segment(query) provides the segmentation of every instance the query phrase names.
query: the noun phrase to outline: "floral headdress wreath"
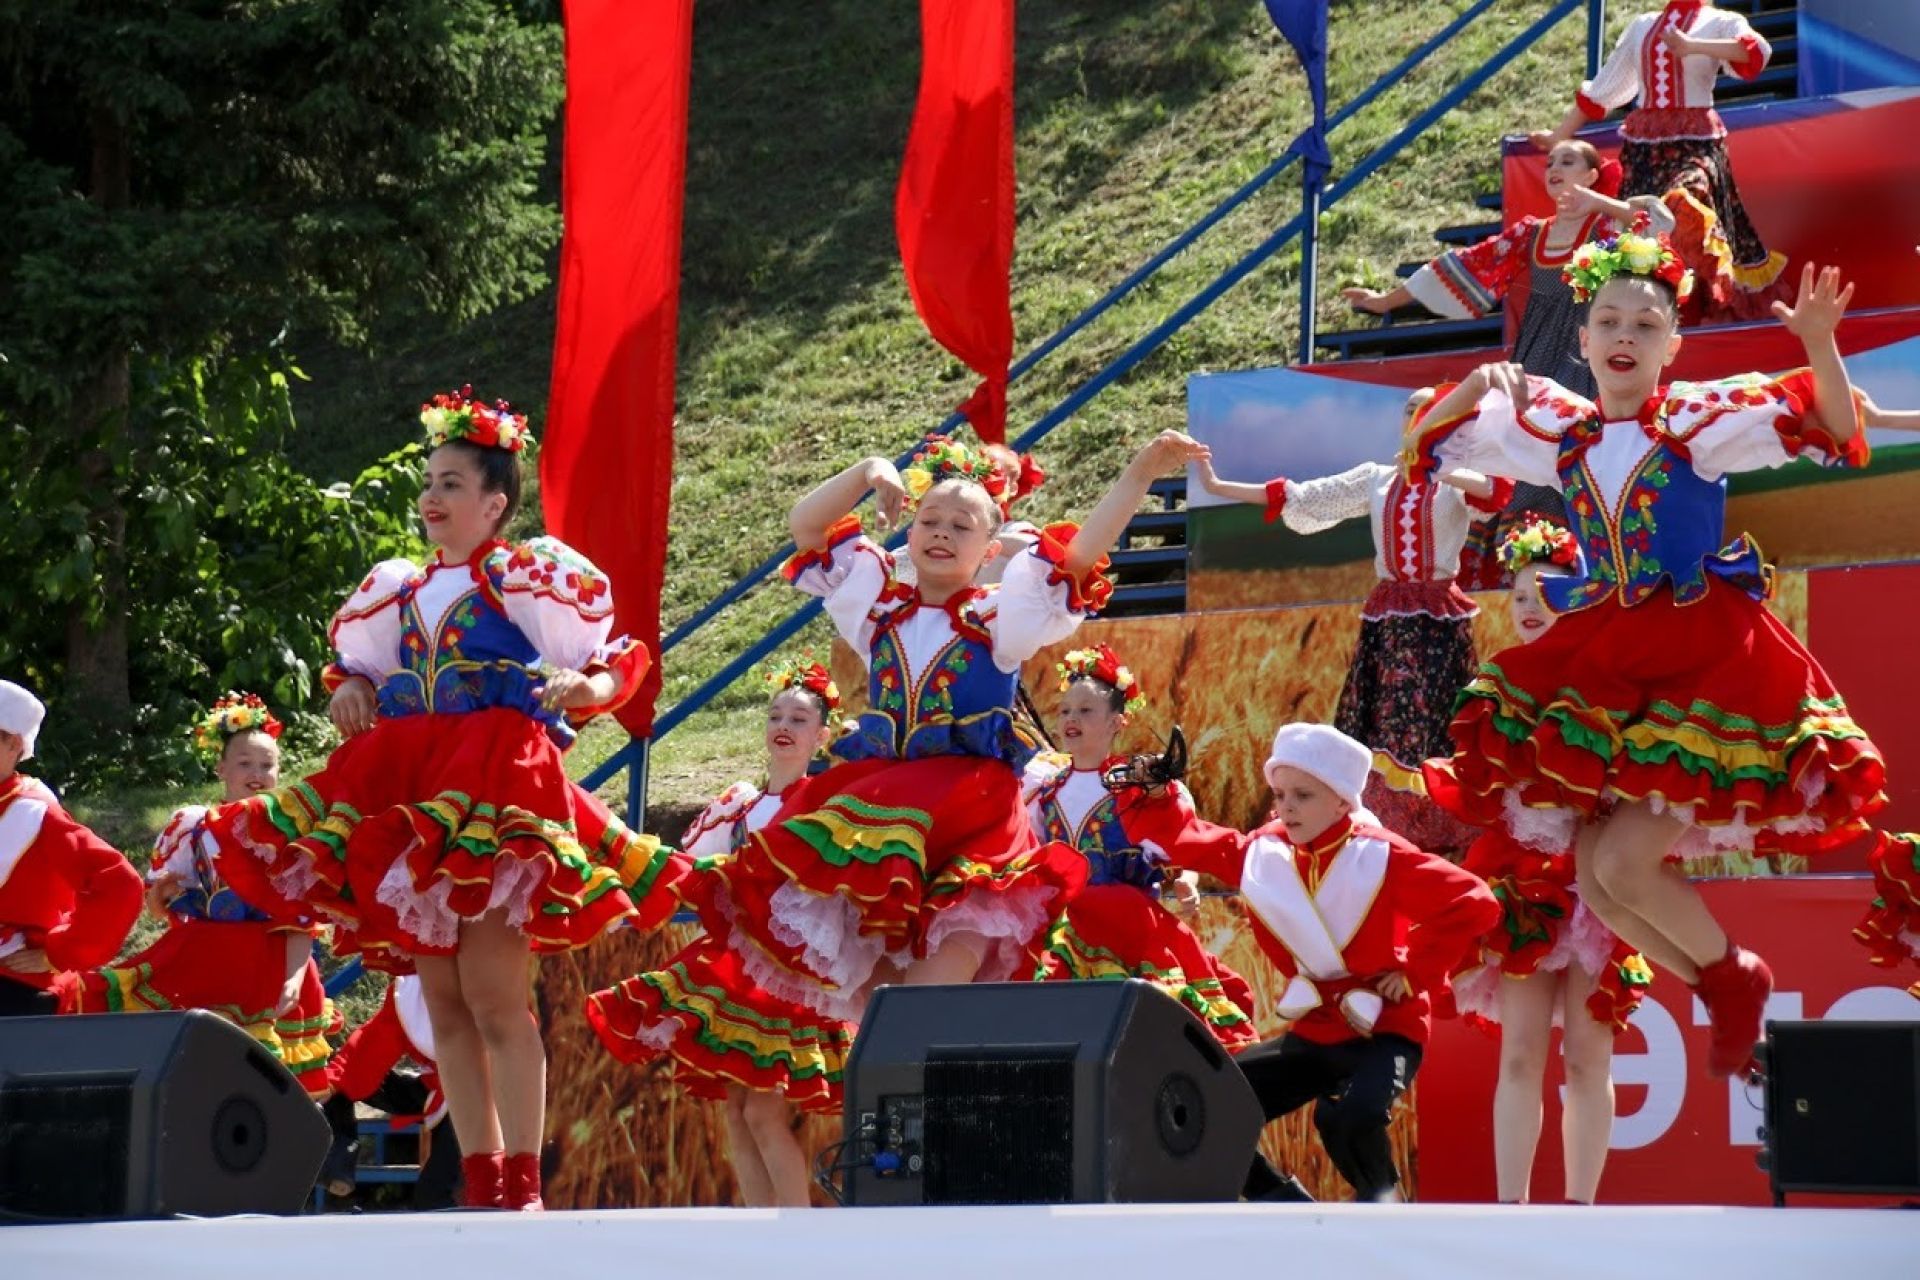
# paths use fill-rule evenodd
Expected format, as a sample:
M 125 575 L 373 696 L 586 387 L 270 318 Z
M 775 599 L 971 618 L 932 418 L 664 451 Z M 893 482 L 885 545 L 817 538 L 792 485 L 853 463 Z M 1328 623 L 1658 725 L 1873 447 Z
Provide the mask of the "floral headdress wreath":
M 1010 489 L 1001 505 L 1004 512 L 1009 511 L 1013 504 L 1038 490 L 1048 480 L 1048 475 L 1031 453 L 1017 453 L 1007 445 L 982 445 L 981 451 L 999 468 Z
M 491 407 L 473 398 L 470 384 L 455 392 L 437 394 L 421 407 L 420 418 L 432 446 L 437 447 L 451 441 L 462 440 L 477 446 L 499 448 L 518 454 L 525 448 L 529 435 L 527 415 L 514 412 L 506 400 L 497 400 Z
M 1685 302 L 1693 290 L 1693 275 L 1682 263 L 1667 236 L 1651 232 L 1649 216 L 1643 211 L 1638 213 L 1630 230 L 1605 233 L 1577 249 L 1561 276 L 1571 288 L 1576 302 L 1584 303 L 1590 300 L 1608 280 L 1623 274 L 1662 280 L 1673 288 L 1678 300 Z
M 973 449 L 947 435 L 929 435 L 901 473 L 910 505 L 915 504 L 936 485 L 949 479 L 963 479 L 980 485 L 1004 515 L 1015 494 L 1010 489 L 1007 476 L 988 453 Z
M 1543 563 L 1569 569 L 1577 567 L 1579 556 L 1578 544 L 1571 532 L 1553 521 L 1538 517 L 1531 517 L 1509 530 L 1498 544 L 1497 557 L 1508 573 L 1515 574 L 1530 564 Z
M 1117 654 L 1103 641 L 1092 648 L 1069 651 L 1055 667 L 1060 677 L 1059 690 L 1064 693 L 1076 678 L 1090 678 L 1110 685 L 1122 695 L 1124 712 L 1135 715 L 1148 705 L 1138 679 L 1126 666 L 1122 665 Z
M 829 716 L 838 711 L 840 704 L 840 694 L 827 668 L 818 662 L 802 659 L 791 659 L 770 664 L 765 674 L 765 684 L 777 694 L 796 687 L 811 692 L 824 701 Z
M 216 701 L 212 708 L 191 727 L 195 749 L 210 759 L 217 759 L 231 738 L 243 732 L 259 731 L 276 740 L 283 731 L 282 722 L 272 715 L 258 694 L 229 692 Z

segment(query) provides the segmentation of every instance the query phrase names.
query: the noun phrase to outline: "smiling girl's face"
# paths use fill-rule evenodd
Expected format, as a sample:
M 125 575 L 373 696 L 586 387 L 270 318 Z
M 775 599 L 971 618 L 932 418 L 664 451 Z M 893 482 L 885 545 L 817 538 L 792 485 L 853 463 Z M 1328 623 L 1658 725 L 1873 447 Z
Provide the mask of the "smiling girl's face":
M 971 585 L 979 569 L 998 549 L 993 537 L 999 523 L 998 511 L 983 487 L 966 481 L 948 480 L 934 486 L 920 499 L 907 535 L 907 549 L 920 589 L 951 592 Z
M 1541 597 L 1539 584 L 1543 573 L 1543 566 L 1537 562 L 1523 566 L 1514 576 L 1508 604 L 1510 616 L 1523 643 L 1533 642 L 1543 636 L 1554 624 L 1557 616 L 1547 609 Z M 1547 576 L 1563 576 L 1556 573 Z
M 495 536 L 510 500 L 504 491 L 487 491 L 482 470 L 474 459 L 472 450 L 448 444 L 435 448 L 428 457 L 425 481 L 417 505 L 428 539 L 437 546 L 463 556 Z
M 830 729 L 817 698 L 803 690 L 787 689 L 775 696 L 768 705 L 764 741 L 769 757 L 776 763 L 804 766 L 827 745 Z

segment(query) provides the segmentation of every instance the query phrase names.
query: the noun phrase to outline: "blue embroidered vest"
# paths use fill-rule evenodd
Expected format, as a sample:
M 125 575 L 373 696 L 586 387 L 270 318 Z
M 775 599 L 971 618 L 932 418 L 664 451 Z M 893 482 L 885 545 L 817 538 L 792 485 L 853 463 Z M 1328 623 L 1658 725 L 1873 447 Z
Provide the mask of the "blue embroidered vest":
M 174 898 L 167 906 L 168 913 L 186 918 L 221 923 L 247 923 L 268 921 L 271 917 L 253 908 L 239 898 L 217 874 L 215 860 L 209 857 L 201 837 L 207 827 L 204 818 L 191 837 L 192 869 L 200 888 L 191 889 Z
M 1125 795 L 1108 791 L 1088 813 L 1078 833 L 1074 832 L 1056 797 L 1071 771 L 1063 770 L 1042 784 L 1034 798 L 1043 816 L 1042 840 L 1070 845 L 1083 855 L 1089 864 L 1088 885 L 1123 883 L 1152 895 L 1166 875 L 1162 868 L 1145 863 L 1142 849 L 1130 839 L 1119 817 L 1118 806 Z
M 1539 584 L 1544 602 L 1555 614 L 1575 613 L 1616 595 L 1626 607 L 1639 604 L 1668 583 L 1678 604 L 1690 603 L 1706 595 L 1711 578 L 1717 576 L 1762 601 L 1772 593 L 1772 571 L 1751 539 L 1744 534 L 1723 547 L 1726 484 L 1701 478 L 1678 445 L 1663 432 L 1647 442 L 1647 450 L 1627 482 L 1617 513 L 1609 509 L 1604 492 L 1584 460 L 1588 449 L 1598 438 L 1603 424 L 1592 418 L 1571 427 L 1561 439 L 1557 467 L 1573 532 L 1582 554 L 1577 576 L 1543 578 Z
M 832 758 L 843 761 L 887 758 L 907 760 L 954 754 L 999 759 L 1019 771 L 1036 752 L 1035 743 L 1016 727 L 1012 711 L 1019 673 L 1001 671 L 993 660 L 991 638 L 981 611 L 991 598 L 982 591 L 951 607 L 956 636 L 913 678 L 897 628 L 916 609 L 941 607 L 922 603 L 916 594 L 881 599 L 871 616 L 877 627 L 870 654 L 869 709 L 829 747 Z
M 426 574 L 411 579 L 401 594 L 402 625 L 401 648 L 402 669 L 389 675 L 377 692 L 382 716 L 467 713 L 495 708 L 510 708 L 540 722 L 556 745 L 567 747 L 576 736 L 561 712 L 543 708 L 536 691 L 544 680 L 539 670 L 539 653 L 525 635 L 508 620 L 499 601 L 503 559 L 492 555 L 481 566 L 484 584 L 476 583 L 450 606 L 434 632 L 417 606 L 416 593 Z

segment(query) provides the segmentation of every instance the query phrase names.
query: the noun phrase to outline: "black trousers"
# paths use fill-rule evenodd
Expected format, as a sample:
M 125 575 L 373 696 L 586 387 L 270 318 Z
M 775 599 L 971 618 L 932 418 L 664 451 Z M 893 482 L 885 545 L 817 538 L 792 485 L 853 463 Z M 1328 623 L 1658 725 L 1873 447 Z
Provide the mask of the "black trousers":
M 1387 1135 L 1392 1106 L 1410 1085 L 1422 1059 L 1422 1047 L 1403 1037 L 1386 1033 L 1326 1045 L 1288 1034 L 1248 1049 L 1236 1059 L 1271 1122 L 1313 1101 L 1315 1127 L 1332 1162 L 1362 1201 L 1376 1199 L 1397 1187 L 1398 1178 Z M 1264 1197 L 1286 1185 L 1286 1180 L 1257 1153 L 1244 1190 L 1249 1199 Z
M 50 993 L 0 974 L 0 1017 L 27 1016 L 51 1016 L 57 1013 L 58 1005 L 56 997 Z

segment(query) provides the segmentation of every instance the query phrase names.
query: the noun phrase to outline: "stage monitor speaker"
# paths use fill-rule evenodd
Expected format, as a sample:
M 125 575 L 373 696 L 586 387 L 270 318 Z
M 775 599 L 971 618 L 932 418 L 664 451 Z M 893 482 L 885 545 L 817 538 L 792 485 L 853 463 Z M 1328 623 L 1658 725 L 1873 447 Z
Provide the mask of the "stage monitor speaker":
M 1787 1192 L 1920 1194 L 1920 1021 L 1768 1021 L 1763 1060 L 1765 1069 L 1766 1165 L 1776 1199 Z
M 272 1053 L 230 1022 L 208 1012 L 13 1018 L 0 1021 L 0 1212 L 58 1220 L 297 1212 L 305 1202 L 329 1147 L 331 1133 L 320 1111 Z
M 875 994 L 861 1025 L 845 1075 L 845 1199 L 854 1205 L 1226 1201 L 1238 1197 L 1265 1118 L 1248 1082 L 1202 1022 L 1179 1002 L 1144 981 L 1110 981 L 883 987 Z

